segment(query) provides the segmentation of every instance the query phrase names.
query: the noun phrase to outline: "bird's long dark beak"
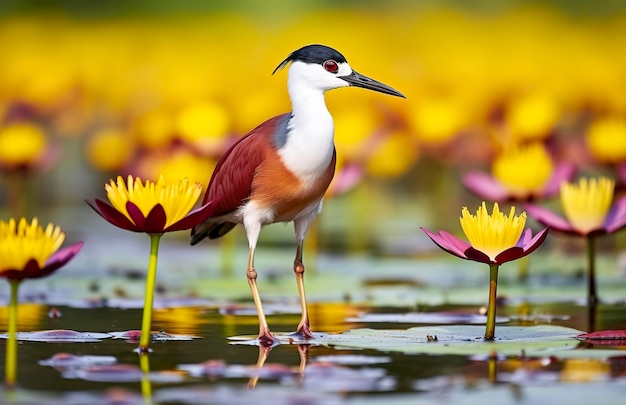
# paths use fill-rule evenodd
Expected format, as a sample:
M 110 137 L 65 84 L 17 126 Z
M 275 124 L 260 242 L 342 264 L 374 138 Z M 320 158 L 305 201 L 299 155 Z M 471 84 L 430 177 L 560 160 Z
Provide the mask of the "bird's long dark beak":
M 343 76 L 340 78 L 347 82 L 352 86 L 359 87 L 372 90 L 386 94 L 406 98 L 403 94 L 391 87 L 368 77 L 361 74 L 353 70 L 351 74 L 347 76 Z

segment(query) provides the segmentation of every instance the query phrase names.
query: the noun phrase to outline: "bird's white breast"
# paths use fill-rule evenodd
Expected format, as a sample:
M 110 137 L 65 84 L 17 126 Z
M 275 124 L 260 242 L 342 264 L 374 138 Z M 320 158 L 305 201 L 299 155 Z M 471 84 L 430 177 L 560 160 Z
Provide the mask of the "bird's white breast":
M 292 103 L 292 115 L 288 124 L 286 140 L 278 152 L 284 165 L 301 180 L 306 182 L 314 180 L 325 173 L 332 159 L 334 148 L 333 138 L 334 134 L 334 125 L 332 117 L 325 104 L 323 89 L 311 86 L 307 81 L 294 79 L 293 75 L 290 75 L 289 86 L 289 91 Z

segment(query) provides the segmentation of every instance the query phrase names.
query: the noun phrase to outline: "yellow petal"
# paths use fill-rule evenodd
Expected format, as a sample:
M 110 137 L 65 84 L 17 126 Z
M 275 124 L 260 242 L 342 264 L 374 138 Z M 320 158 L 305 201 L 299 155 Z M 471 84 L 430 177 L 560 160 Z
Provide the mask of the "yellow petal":
M 508 216 L 501 213 L 497 203 L 494 204 L 493 210 L 491 215 L 488 213 L 485 202 L 482 202 L 482 206 L 478 208 L 476 215 L 472 215 L 465 206 L 462 210 L 462 215 L 460 219 L 461 226 L 470 244 L 476 249 L 486 254 L 492 261 L 501 252 L 516 245 L 524 229 L 527 215 L 524 211 L 520 216 L 515 216 L 515 207 L 511 207 L 510 211 Z
M 120 175 L 115 183 L 112 179 L 105 187 L 109 200 L 113 207 L 132 221 L 131 217 L 126 208 L 126 203 L 130 201 L 137 206 L 144 216 L 148 215 L 153 208 L 158 204 L 162 206 L 166 215 L 165 229 L 186 216 L 193 207 L 201 195 L 202 187 L 199 183 L 191 183 L 187 178 L 171 184 L 166 183 L 162 175 L 155 183 L 147 180 L 144 185 L 139 177 L 134 178 L 128 175 L 126 183 Z
M 573 183 L 563 182 L 561 185 L 561 203 L 566 217 L 569 221 L 572 227 L 583 233 L 587 233 L 591 231 L 602 227 L 613 199 L 615 181 L 605 177 L 599 178 L 581 178 L 578 183 Z
M 36 260 L 40 268 L 44 266 L 46 262 L 60 247 L 65 239 L 65 235 L 58 226 L 49 223 L 44 230 L 39 224 L 36 217 L 29 224 L 24 217 L 17 222 L 13 218 L 6 222 L 0 221 L 0 270 L 22 270 L 30 260 Z

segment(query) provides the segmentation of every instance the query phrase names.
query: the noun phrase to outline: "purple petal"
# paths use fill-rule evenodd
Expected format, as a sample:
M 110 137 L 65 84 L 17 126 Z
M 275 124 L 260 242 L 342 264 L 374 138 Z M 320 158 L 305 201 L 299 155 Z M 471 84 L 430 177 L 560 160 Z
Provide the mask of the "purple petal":
M 466 249 L 464 253 L 466 257 L 467 260 L 470 260 L 482 263 L 486 263 L 488 264 L 493 262 L 489 256 L 481 251 L 480 251 L 475 248 L 470 246 L 470 247 Z
M 127 211 L 135 225 L 137 230 L 140 232 L 145 232 L 146 224 L 146 219 L 141 211 L 133 202 L 127 201 L 126 206 Z
M 516 244 L 517 247 L 522 247 L 526 245 L 532 238 L 532 232 L 530 228 L 528 228 L 523 232 L 518 241 Z
M 44 269 L 48 274 L 53 272 L 66 264 L 77 255 L 83 246 L 84 242 L 81 241 L 66 248 L 59 250 L 48 259 L 45 264 Z
M 151 210 L 148 215 L 145 219 L 145 233 L 163 233 L 167 219 L 165 211 L 161 204 L 156 204 Z
M 547 227 L 538 232 L 533 238 L 531 229 L 526 229 L 520 238 L 516 246 L 508 249 L 502 252 L 496 256 L 495 261 L 496 263 L 501 264 L 527 256 L 534 251 L 544 242 L 547 237 L 549 228 Z
M 571 226 L 567 221 L 558 215 L 542 207 L 531 204 L 524 204 L 524 210 L 538 222 L 545 226 L 549 226 L 556 231 L 569 234 L 577 235 L 581 235 L 581 233 L 573 228 Z
M 0 276 L 10 280 L 20 281 L 26 278 L 36 278 L 42 276 L 42 271 L 39 266 L 36 260 L 32 259 L 27 262 L 23 269 L 5 269 L 0 271 Z
M 546 227 L 540 231 L 529 241 L 522 246 L 525 252 L 524 256 L 529 254 L 533 252 L 540 246 L 541 246 L 546 239 L 548 235 L 549 227 Z
M 101 200 L 95 198 L 95 204 L 87 200 L 84 201 L 97 213 L 103 218 L 110 223 L 118 227 L 123 229 L 138 232 L 140 231 L 137 228 L 126 216 L 115 209 L 115 208 Z
M 442 249 L 449 253 L 461 258 L 466 259 L 465 253 L 464 252 L 470 245 L 463 241 L 444 231 L 439 231 L 439 234 L 435 234 L 427 229 L 423 227 L 419 228 L 426 233 L 431 239 L 436 244 Z
M 0 272 L 0 276 L 7 278 L 7 279 L 20 281 L 29 278 L 39 278 L 47 276 L 51 274 L 71 260 L 80 250 L 83 246 L 83 242 L 79 242 L 71 246 L 58 251 L 47 260 L 44 267 L 40 268 L 36 260 L 32 259 L 26 263 L 23 269 L 9 269 Z
M 183 230 L 190 229 L 194 227 L 205 220 L 211 215 L 212 207 L 211 208 L 212 200 L 204 205 L 194 210 L 189 213 L 183 218 L 177 222 L 165 229 L 165 232 L 178 231 Z
M 576 172 L 576 166 L 569 162 L 561 162 L 554 170 L 552 176 L 549 181 L 544 188 L 543 193 L 543 197 L 554 197 L 560 193 L 560 186 L 563 181 L 570 181 L 574 176 Z
M 513 247 L 509 248 L 498 254 L 495 258 L 494 262 L 498 264 L 502 264 L 510 261 L 518 259 L 525 256 L 524 249 L 518 246 Z
M 626 196 L 623 196 L 615 202 L 608 213 L 604 223 L 604 228 L 608 233 L 612 233 L 617 231 L 621 229 L 626 226 Z
M 494 201 L 504 201 L 509 198 L 509 194 L 500 183 L 491 176 L 482 172 L 471 172 L 466 174 L 462 178 L 462 182 L 466 188 L 478 196 L 482 198 Z

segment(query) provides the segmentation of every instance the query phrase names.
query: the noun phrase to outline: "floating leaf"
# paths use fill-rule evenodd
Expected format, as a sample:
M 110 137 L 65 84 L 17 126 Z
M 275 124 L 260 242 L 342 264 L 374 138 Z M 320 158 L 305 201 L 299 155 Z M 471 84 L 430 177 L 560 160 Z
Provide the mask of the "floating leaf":
M 29 332 L 18 332 L 16 335 L 17 340 L 28 341 L 32 341 L 54 343 L 91 342 L 98 342 L 104 339 L 112 337 L 109 333 L 80 332 L 69 330 L 58 329 L 56 330 L 49 330 Z M 8 334 L 1 334 L 0 338 L 8 338 Z
M 163 331 L 156 332 L 154 330 L 151 334 L 151 341 L 187 341 L 192 340 L 198 338 L 197 336 L 190 335 L 174 334 L 170 334 Z M 141 330 L 128 330 L 130 331 L 116 332 L 110 332 L 109 335 L 115 339 L 121 339 L 125 340 L 130 343 L 138 343 L 140 339 L 141 334 Z
M 395 314 L 375 313 L 361 314 L 356 317 L 348 318 L 345 320 L 349 322 L 366 323 L 412 323 L 435 324 L 485 324 L 487 319 L 486 315 L 474 314 L 469 314 L 445 312 L 424 312 L 420 313 L 411 312 L 407 313 L 399 313 Z M 496 317 L 496 323 L 504 323 L 509 321 L 509 318 L 503 317 Z
M 484 327 L 471 325 L 452 325 L 450 326 L 416 327 L 405 330 L 388 330 L 356 329 L 337 334 L 314 333 L 313 339 L 304 339 L 292 334 L 274 334 L 279 344 L 292 344 L 305 343 L 319 345 L 381 350 L 408 353 L 473 355 L 480 354 L 488 354 L 494 352 L 507 355 L 545 355 L 556 350 L 574 349 L 579 343 L 573 338 L 582 331 L 558 326 L 547 325 L 523 327 L 501 326 L 496 329 L 496 341 L 488 342 L 483 340 Z M 255 337 L 238 336 L 230 338 L 232 343 L 258 344 Z
M 595 344 L 604 345 L 626 345 L 626 330 L 605 330 L 581 334 L 575 337 L 580 340 Z

